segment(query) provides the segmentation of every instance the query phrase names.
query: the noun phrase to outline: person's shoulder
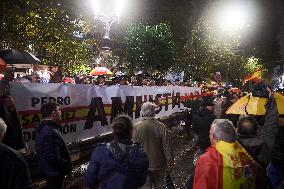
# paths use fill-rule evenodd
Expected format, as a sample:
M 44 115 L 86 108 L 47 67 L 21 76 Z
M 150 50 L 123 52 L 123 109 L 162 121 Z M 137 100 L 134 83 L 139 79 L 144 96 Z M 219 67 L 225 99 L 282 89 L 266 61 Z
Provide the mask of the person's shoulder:
M 134 124 L 134 127 L 138 127 L 142 125 L 143 124 L 143 120 L 139 121 Z
M 199 158 L 198 157 L 197 164 L 205 165 L 204 164 L 218 165 L 218 164 L 220 161 L 221 154 L 217 151 L 215 147 L 209 147 L 206 152 L 207 153 L 202 154 Z
M 95 145 L 95 149 L 98 149 L 107 148 L 107 145 L 110 143 L 104 142 L 102 143 L 98 143 Z
M 99 159 L 103 156 L 105 155 L 108 150 L 107 145 L 107 143 L 100 143 L 96 144 L 94 149 L 92 153 L 92 158 L 90 159 Z
M 108 148 L 108 144 L 110 143 L 98 143 L 95 145 L 94 152 L 95 153 L 102 153 L 102 152 L 107 150 Z
M 240 143 L 246 146 L 253 146 L 251 147 L 256 146 L 266 145 L 265 144 L 265 143 L 263 139 L 259 137 L 249 137 L 251 138 L 245 137 L 241 137 L 241 135 L 238 139 L 239 142 L 240 140 Z
M 140 143 L 136 142 L 133 142 L 131 145 L 132 148 L 135 148 L 141 150 L 139 149 L 143 150 L 143 149 Z
M 128 151 L 131 153 L 133 153 L 139 156 L 139 157 L 143 157 L 148 158 L 148 157 L 146 153 L 143 149 L 141 145 L 138 143 L 133 143 L 131 146 L 132 150 Z
M 145 127 L 148 127 L 149 123 L 150 125 L 150 120 L 148 119 L 142 119 L 142 120 L 138 122 L 134 125 L 134 129 L 138 129 L 138 130 Z
M 9 154 L 14 152 L 15 151 L 11 148 L 2 143 L 0 143 L 0 155 L 5 154 Z
M 38 136 L 42 136 L 40 137 L 47 135 L 56 135 L 56 133 L 52 127 L 50 125 L 46 124 L 41 124 L 37 127 L 36 131 Z
M 155 124 L 157 124 L 157 125 L 165 127 L 165 124 L 160 121 L 161 120 L 154 119 Z
M 8 158 L 12 161 L 14 161 L 14 163 L 21 163 L 25 164 L 24 158 L 23 157 L 20 152 L 17 151 L 9 147 L 4 144 L 0 143 L 0 154 L 3 158 L 4 155 L 10 157 Z

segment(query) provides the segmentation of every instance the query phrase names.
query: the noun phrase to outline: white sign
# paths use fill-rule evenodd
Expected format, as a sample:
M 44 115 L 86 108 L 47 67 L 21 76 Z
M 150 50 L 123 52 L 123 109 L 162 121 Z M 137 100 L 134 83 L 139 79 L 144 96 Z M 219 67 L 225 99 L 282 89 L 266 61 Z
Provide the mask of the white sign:
M 174 86 L 154 87 L 126 86 L 109 86 L 111 87 L 102 86 L 71 84 L 58 84 L 52 83 L 48 84 L 36 83 L 12 83 L 10 91 L 15 101 L 16 108 L 18 112 L 20 121 L 23 129 L 24 138 L 28 145 L 30 150 L 34 152 L 35 129 L 41 120 L 40 109 L 41 105 L 48 102 L 57 102 L 61 107 L 62 112 L 61 131 L 66 142 L 68 143 L 88 138 L 107 133 L 111 131 L 110 123 L 113 118 L 119 114 L 123 113 L 128 115 L 137 121 L 141 118 L 140 112 L 143 102 L 152 101 L 157 104 L 156 114 L 156 118 L 168 116 L 185 108 L 182 103 L 182 97 L 192 95 L 197 92 L 200 94 L 200 88 Z
M 168 73 L 167 71 L 167 74 L 165 78 L 166 80 L 170 80 L 172 84 L 177 84 L 175 83 L 183 82 L 184 72 L 184 71 L 180 73 L 173 72 L 169 71 Z

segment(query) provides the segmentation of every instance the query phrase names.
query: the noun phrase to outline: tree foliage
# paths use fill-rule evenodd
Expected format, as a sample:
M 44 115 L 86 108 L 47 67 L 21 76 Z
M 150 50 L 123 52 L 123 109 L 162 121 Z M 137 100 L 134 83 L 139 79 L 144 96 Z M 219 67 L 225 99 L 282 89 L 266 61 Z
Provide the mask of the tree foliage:
M 133 25 L 129 26 L 126 36 L 127 49 L 126 58 L 129 64 L 129 68 L 132 70 L 138 69 L 148 73 L 153 73 L 156 71 L 161 73 L 165 73 L 172 65 L 175 60 L 175 45 L 170 27 L 166 23 L 162 23 L 157 25 L 151 26 L 141 25 L 143 24 Z
M 76 37 L 73 32 L 79 32 L 83 34 L 90 32 L 91 28 L 90 24 L 85 21 L 81 14 L 72 9 L 67 0 L 23 0 L 21 4 L 14 5 L 15 1 L 5 0 L 0 4 L 4 6 L 4 11 L 2 16 L 1 23 L 3 30 L 1 31 L 2 39 L 2 47 L 9 48 L 14 48 L 22 50 L 28 50 L 32 49 L 43 53 L 39 58 L 46 64 L 59 66 L 64 72 L 71 73 L 75 73 L 86 70 L 88 68 L 87 64 L 90 60 L 92 54 L 89 49 L 90 45 L 95 45 L 95 41 L 88 39 L 88 40 Z
M 182 52 L 183 56 L 179 56 L 180 60 L 178 66 L 180 69 L 185 70 L 187 76 L 193 79 L 200 78 L 205 80 L 207 79 L 211 79 L 216 72 L 221 72 L 221 75 L 226 76 L 229 71 L 229 81 L 236 83 L 240 83 L 239 79 L 243 77 L 248 73 L 245 67 L 247 60 L 246 56 L 243 52 L 239 50 L 239 44 L 237 38 L 233 38 L 225 39 L 215 30 L 210 25 L 205 18 L 201 17 L 192 27 L 187 36 L 187 42 Z

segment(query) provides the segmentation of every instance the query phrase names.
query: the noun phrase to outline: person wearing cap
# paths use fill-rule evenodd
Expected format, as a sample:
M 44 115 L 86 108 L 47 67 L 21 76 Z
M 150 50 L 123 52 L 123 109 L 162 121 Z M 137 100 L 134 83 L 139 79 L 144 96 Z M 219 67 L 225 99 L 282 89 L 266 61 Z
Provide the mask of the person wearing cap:
M 105 85 L 105 76 L 101 75 L 97 77 L 97 84 L 101 86 L 104 85 Z
M 205 153 L 205 151 L 210 145 L 209 133 L 211 126 L 212 123 L 216 118 L 213 112 L 214 112 L 214 106 L 213 102 L 209 101 L 204 101 L 206 102 L 203 102 L 201 107 L 193 118 L 192 129 L 193 127 L 193 132 L 198 135 L 199 140 L 198 142 L 198 146 L 201 154 Z
M 63 71 L 58 70 L 55 72 L 54 73 L 50 81 L 52 83 L 62 83 L 64 76 L 62 72 Z

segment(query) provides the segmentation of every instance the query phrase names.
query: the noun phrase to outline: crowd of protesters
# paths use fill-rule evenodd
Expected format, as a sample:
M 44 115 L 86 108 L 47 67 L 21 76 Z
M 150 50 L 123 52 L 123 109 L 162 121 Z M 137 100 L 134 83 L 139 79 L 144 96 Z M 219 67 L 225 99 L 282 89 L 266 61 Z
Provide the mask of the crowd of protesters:
M 81 74 L 75 75 L 64 75 L 62 71 L 58 70 L 51 71 L 43 70 L 34 72 L 30 75 L 22 76 L 19 74 L 14 74 L 13 70 L 6 70 L 6 73 L 4 75 L 3 81 L 10 81 L 26 83 L 26 82 L 39 83 L 58 83 L 81 84 L 89 84 L 105 86 L 120 85 L 143 86 L 171 86 L 175 85 L 184 86 L 190 86 L 190 82 L 181 82 L 178 78 L 174 80 L 168 80 L 164 78 L 158 76 L 154 76 L 149 74 L 144 74 L 140 73 L 131 75 L 126 75 L 122 73 L 119 75 L 106 75 L 108 74 L 102 75 Z
M 244 116 L 225 114 L 226 110 L 245 94 L 237 92 L 224 91 L 214 96 L 197 96 L 190 100 L 186 104 L 191 110 L 186 123 L 192 127 L 192 131 L 198 138 L 197 146 L 200 156 L 197 161 L 194 171 L 186 184 L 186 188 L 201 189 L 283 189 L 284 175 L 284 116 L 278 114 L 277 106 L 273 94 L 270 90 L 266 106 L 267 114 L 260 118 L 256 116 Z M 117 189 L 156 188 L 163 188 L 165 175 L 170 173 L 174 166 L 174 155 L 170 144 L 171 138 L 166 126 L 155 119 L 155 104 L 146 101 L 141 108 L 143 119 L 135 125 L 129 116 L 121 115 L 112 120 L 112 124 L 114 139 L 110 142 L 97 145 L 91 157 L 85 176 L 85 184 L 87 188 Z M 70 154 L 59 130 L 61 113 L 59 105 L 55 103 L 46 103 L 41 107 L 42 121 L 37 128 L 35 140 L 38 164 L 47 182 L 47 188 L 58 189 L 63 188 L 65 176 L 71 173 L 72 168 Z M 19 150 L 25 148 L 20 124 L 12 97 L 8 95 L 3 95 L 0 100 L 0 157 L 2 157 L 0 175 L 1 187 L 8 188 L 21 188 L 28 189 L 33 188 L 28 167 Z M 122 78 L 118 84 L 128 84 L 127 80 Z M 104 84 L 105 80 L 99 77 L 98 80 L 99 84 Z M 146 84 L 147 80 L 141 82 Z
M 187 188 L 201 189 L 222 188 L 259 188 L 266 189 L 270 188 L 275 189 L 283 188 L 284 176 L 283 161 L 284 163 L 284 131 L 283 126 L 284 116 L 278 114 L 277 105 L 272 92 L 268 91 L 270 97 L 266 105 L 267 112 L 265 116 L 243 116 L 232 114 L 232 115 L 223 113 L 240 97 L 238 94 L 231 94 L 222 99 L 218 96 L 213 100 L 204 99 L 200 98 L 190 104 L 192 108 L 192 127 L 193 131 L 198 137 L 197 145 L 200 156 L 197 161 L 194 173 L 189 179 L 187 183 Z M 215 108 L 221 108 L 221 115 L 219 109 L 217 112 Z

